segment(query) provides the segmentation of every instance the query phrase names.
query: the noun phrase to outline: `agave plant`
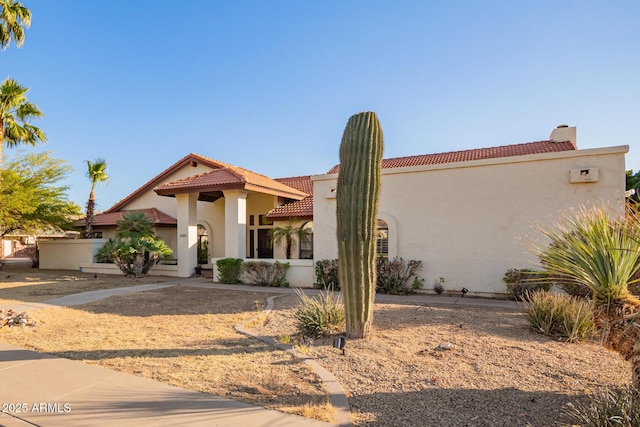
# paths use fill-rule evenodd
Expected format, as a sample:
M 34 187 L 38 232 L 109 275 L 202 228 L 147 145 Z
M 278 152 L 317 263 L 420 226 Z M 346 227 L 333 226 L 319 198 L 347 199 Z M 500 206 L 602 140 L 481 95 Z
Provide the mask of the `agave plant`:
M 581 208 L 572 215 L 566 215 L 551 227 L 539 227 L 540 232 L 552 243 L 546 247 L 534 249 L 550 280 L 568 281 L 587 286 L 591 292 L 595 308 L 595 326 L 600 330 L 603 344 L 617 351 L 632 363 L 634 387 L 640 386 L 640 300 L 629 293 L 628 286 L 639 267 L 640 249 L 640 219 L 632 213 L 626 216 L 612 208 L 602 204 L 589 209 Z

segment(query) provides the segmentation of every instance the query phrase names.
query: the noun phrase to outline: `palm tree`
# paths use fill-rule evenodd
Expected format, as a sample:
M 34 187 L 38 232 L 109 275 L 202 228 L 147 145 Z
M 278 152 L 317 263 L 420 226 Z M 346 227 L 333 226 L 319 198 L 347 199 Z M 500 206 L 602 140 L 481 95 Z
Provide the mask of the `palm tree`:
M 280 245 L 284 239 L 284 244 L 286 259 L 290 259 L 292 250 L 295 248 L 296 242 L 295 237 L 300 242 L 309 242 L 312 232 L 309 228 L 304 228 L 304 224 L 299 226 L 294 226 L 294 222 L 291 218 L 285 227 L 275 227 L 270 231 L 273 244 Z
M 86 207 L 86 215 L 85 238 L 92 238 L 93 234 L 95 199 L 94 189 L 97 183 L 101 182 L 105 182 L 110 178 L 106 173 L 107 162 L 104 159 L 98 158 L 94 162 L 86 161 L 87 165 L 87 175 L 91 182 L 91 189 L 89 198 Z
M 148 273 L 159 257 L 165 257 L 170 255 L 172 251 L 165 243 L 154 234 L 152 221 L 146 216 L 144 212 L 136 211 L 125 213 L 121 219 L 116 221 L 116 234 L 117 240 L 111 253 L 113 256 L 114 262 L 126 276 L 142 277 Z
M 565 218 L 550 228 L 541 228 L 542 233 L 552 244 L 536 252 L 548 276 L 553 280 L 563 282 L 569 281 L 589 288 L 594 302 L 596 326 L 600 329 L 603 344 L 620 353 L 623 357 L 631 362 L 634 387 L 640 387 L 640 301 L 628 291 L 628 286 L 640 266 L 640 218 L 631 211 L 625 216 L 617 215 L 605 206 L 598 206 L 592 209 L 581 209 L 574 216 Z
M 38 117 L 42 117 L 43 113 L 32 103 L 27 100 L 26 93 L 29 89 L 22 86 L 12 79 L 8 77 L 0 86 L 0 169 L 2 166 L 2 157 L 3 145 L 6 143 L 9 148 L 21 144 L 36 145 L 41 142 L 46 142 L 46 136 L 40 129 L 30 124 L 30 120 Z
M 22 3 L 14 0 L 0 0 L 0 50 L 5 50 L 9 45 L 12 38 L 17 47 L 21 47 L 24 41 L 24 27 L 28 28 L 31 23 L 31 13 Z

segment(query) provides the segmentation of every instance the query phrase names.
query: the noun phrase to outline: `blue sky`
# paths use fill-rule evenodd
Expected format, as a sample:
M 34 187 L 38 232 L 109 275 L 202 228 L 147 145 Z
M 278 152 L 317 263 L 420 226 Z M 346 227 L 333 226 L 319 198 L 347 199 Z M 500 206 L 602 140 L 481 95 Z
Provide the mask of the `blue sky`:
M 338 162 L 339 141 L 349 116 L 360 111 L 377 111 L 385 136 L 385 158 L 519 143 L 546 139 L 557 124 L 578 126 L 578 148 L 630 145 L 626 169 L 640 170 L 640 87 L 637 80 L 640 75 L 640 2 L 636 1 L 386 1 L 329 0 L 322 2 L 300 1 L 132 0 L 22 0 L 34 16 L 23 47 L 0 52 L 0 79 L 10 76 L 31 89 L 28 96 L 47 116 L 36 123 L 46 132 L 49 142 L 36 150 L 49 150 L 75 168 L 68 181 L 70 199 L 84 206 L 90 187 L 84 161 L 102 157 L 108 161 L 110 182 L 96 189 L 98 209 L 105 210 L 191 151 L 274 177 L 324 173 Z

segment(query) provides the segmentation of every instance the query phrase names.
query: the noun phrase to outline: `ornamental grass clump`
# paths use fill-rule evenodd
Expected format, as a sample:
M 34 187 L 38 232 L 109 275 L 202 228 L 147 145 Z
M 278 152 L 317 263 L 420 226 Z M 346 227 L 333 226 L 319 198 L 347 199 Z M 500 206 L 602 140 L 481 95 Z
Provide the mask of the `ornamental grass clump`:
M 297 329 L 302 335 L 314 338 L 329 335 L 333 333 L 342 331 L 344 327 L 345 317 L 344 307 L 342 298 L 340 294 L 328 291 L 320 291 L 317 297 L 310 297 L 303 292 L 296 289 L 299 304 L 295 312 L 295 316 L 297 323 Z
M 569 342 L 576 342 L 592 336 L 594 329 L 593 306 L 590 301 L 565 295 L 551 293 L 541 290 L 537 290 L 530 293 L 524 298 L 525 304 L 525 312 L 530 323 L 536 330 L 546 335 L 560 337 Z
M 630 387 L 620 389 L 605 389 L 590 396 L 588 402 L 575 404 L 569 403 L 567 408 L 563 413 L 570 425 L 576 425 L 588 427 L 636 427 L 640 426 L 640 396 L 637 389 Z

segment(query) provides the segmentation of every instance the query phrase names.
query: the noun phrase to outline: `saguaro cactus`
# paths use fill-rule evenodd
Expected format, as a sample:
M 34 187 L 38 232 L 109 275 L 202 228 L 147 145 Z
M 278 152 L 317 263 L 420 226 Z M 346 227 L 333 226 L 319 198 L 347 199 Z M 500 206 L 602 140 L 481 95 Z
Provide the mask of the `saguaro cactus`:
M 374 112 L 363 112 L 352 116 L 349 120 L 344 132 L 340 148 L 340 167 L 337 190 L 337 231 L 339 255 L 339 274 L 345 309 L 346 332 L 348 338 L 364 338 L 372 331 L 373 315 L 373 306 L 376 284 L 376 227 L 381 181 L 381 167 L 383 148 L 383 134 L 378 118 Z

